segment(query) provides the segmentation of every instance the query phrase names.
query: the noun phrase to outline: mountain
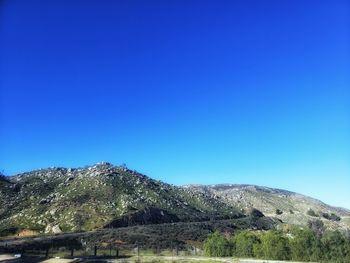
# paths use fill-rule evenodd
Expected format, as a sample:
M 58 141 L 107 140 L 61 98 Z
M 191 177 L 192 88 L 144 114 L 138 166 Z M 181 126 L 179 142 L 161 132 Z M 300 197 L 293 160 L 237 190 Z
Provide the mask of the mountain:
M 49 168 L 20 174 L 2 179 L 1 190 L 0 230 L 4 233 L 12 232 L 17 233 L 23 229 L 37 232 L 54 233 L 76 231 L 86 231 L 108 227 L 124 226 L 140 224 L 198 221 L 203 221 L 211 219 L 221 219 L 236 218 L 244 216 L 239 210 L 218 198 L 199 192 L 194 193 L 184 188 L 178 187 L 155 180 L 123 166 L 114 166 L 108 163 L 101 163 L 96 165 L 80 168 Z
M 292 224 L 306 224 L 308 220 L 318 218 L 324 221 L 327 226 L 334 228 L 349 228 L 350 211 L 344 209 L 331 207 L 315 199 L 283 190 L 247 185 L 223 185 L 205 186 L 195 185 L 180 187 L 157 181 L 124 166 L 115 166 L 109 163 L 104 162 L 82 168 L 51 168 L 37 170 L 6 177 L 0 175 L 0 235 L 21 235 L 43 233 L 53 233 L 85 231 L 107 228 L 116 228 L 135 225 L 142 225 L 168 223 L 202 222 L 209 221 L 243 219 L 246 226 L 266 228 L 281 221 Z M 259 221 L 253 218 L 262 218 L 264 213 L 266 219 Z M 243 222 L 238 220 L 239 225 Z
M 306 225 L 309 220 L 319 219 L 323 221 L 325 225 L 331 228 L 350 228 L 350 210 L 331 206 L 324 203 L 316 199 L 290 191 L 254 185 L 238 184 L 219 184 L 217 185 L 188 185 L 184 187 L 203 194 L 220 198 L 229 205 L 233 205 L 242 211 L 246 211 L 252 208 L 258 209 L 266 216 L 275 217 L 286 223 L 296 225 Z

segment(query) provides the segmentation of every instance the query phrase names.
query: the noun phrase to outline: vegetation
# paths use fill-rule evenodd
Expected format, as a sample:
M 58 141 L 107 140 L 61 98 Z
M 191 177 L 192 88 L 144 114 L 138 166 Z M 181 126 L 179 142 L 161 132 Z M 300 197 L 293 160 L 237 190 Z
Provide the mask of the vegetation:
M 239 257 L 254 257 L 254 250 L 259 243 L 259 240 L 257 236 L 253 233 L 250 231 L 246 230 L 239 233 L 233 237 L 233 247 L 235 255 Z
M 308 215 L 314 217 L 318 217 L 318 216 L 315 212 L 315 211 L 311 209 L 310 208 L 307 212 Z
M 260 244 L 255 249 L 257 257 L 267 259 L 272 259 L 287 260 L 289 259 L 290 251 L 288 244 L 288 240 L 285 236 L 278 232 L 274 231 L 269 231 L 262 233 L 260 236 Z
M 283 214 L 283 211 L 279 209 L 276 209 L 276 214 L 279 215 Z
M 102 163 L 82 168 L 53 168 L 37 170 L 5 178 L 0 172 L 0 234 L 6 234 L 11 228 L 35 230 L 40 233 L 54 233 L 84 231 L 89 231 L 105 227 L 116 221 L 122 221 L 122 225 L 134 225 L 154 223 L 166 223 L 170 221 L 180 221 L 184 222 L 197 221 L 228 219 L 243 217 L 244 215 L 233 206 L 225 203 L 222 199 L 215 198 L 208 194 L 195 192 L 190 189 L 173 186 L 150 178 L 135 171 L 127 169 L 125 165 L 119 166 L 114 166 L 108 163 Z M 144 213 L 148 213 L 149 220 L 145 222 L 142 220 Z M 130 217 L 129 221 L 124 220 Z
M 318 220 L 312 220 L 308 222 L 308 226 L 315 234 L 318 239 L 322 236 L 325 230 L 325 228 L 324 224 L 321 220 L 317 219 Z
M 229 219 L 233 220 L 247 216 L 258 218 L 273 214 L 278 215 L 278 220 L 292 224 L 298 223 L 305 225 L 310 218 L 307 214 L 307 209 L 314 209 L 309 212 L 325 222 L 325 227 L 332 228 L 347 228 L 350 224 L 347 219 L 350 215 L 349 211 L 342 209 L 328 206 L 318 201 L 288 191 L 264 187 L 245 185 L 189 186 L 179 187 L 158 181 L 132 170 L 128 169 L 125 165 L 115 166 L 109 163 L 101 163 L 83 168 L 63 168 L 55 167 L 37 170 L 11 176 L 4 176 L 0 171 L 0 236 L 17 235 L 23 232 L 34 231 L 40 234 L 53 234 L 96 230 L 106 227 L 115 227 L 176 222 L 186 222 L 213 221 Z M 295 216 L 289 215 L 295 212 Z
M 327 231 L 318 237 L 319 232 L 315 232 L 310 228 L 299 228 L 295 227 L 284 231 L 269 230 L 267 231 L 251 231 L 245 230 L 238 233 L 230 238 L 226 238 L 218 232 L 210 235 L 204 242 L 204 250 L 206 255 L 220 257 L 231 256 L 243 258 L 254 258 L 280 260 L 309 261 L 330 262 L 350 262 L 350 237 L 338 231 Z
M 220 184 L 207 186 L 195 185 L 191 186 L 192 189 L 196 189 L 204 193 L 210 193 L 215 196 L 221 197 L 228 203 L 237 207 L 249 215 L 249 209 L 253 208 L 257 209 L 265 215 L 272 216 L 276 215 L 277 218 L 285 223 L 293 225 L 302 225 L 306 226 L 308 221 L 313 217 L 323 220 L 326 228 L 333 229 L 340 229 L 344 230 L 350 227 L 350 220 L 347 219 L 350 217 L 350 211 L 342 208 L 330 206 L 318 200 L 299 194 L 285 190 L 253 185 L 229 184 Z
M 54 240 L 58 239 L 57 245 L 62 244 L 61 240 L 70 237 L 86 248 L 101 244 L 121 243 L 126 246 L 138 246 L 151 249 L 183 249 L 187 247 L 196 248 L 200 247 L 203 241 L 205 253 L 212 256 L 229 256 L 270 259 L 285 259 L 311 261 L 343 262 L 350 257 L 349 238 L 338 232 L 327 232 L 327 228 L 339 229 L 346 228 L 349 212 L 339 208 L 334 208 L 306 198 L 298 196 L 291 192 L 263 187 L 244 185 L 222 185 L 206 187 L 193 186 L 179 187 L 163 183 L 131 170 L 124 166 L 116 166 L 106 163 L 102 163 L 83 168 L 53 168 L 38 170 L 9 177 L 3 176 L 0 172 L 0 237 L 35 235 L 40 235 L 41 240 L 33 246 L 44 247 L 52 246 Z M 289 218 L 295 223 L 306 225 L 311 216 L 314 217 L 306 229 L 295 228 L 282 231 L 269 230 Z M 29 248 L 33 247 L 32 239 L 27 239 L 25 245 Z M 0 242 L 0 246 L 10 249 L 10 244 Z M 279 218 L 265 216 L 275 213 Z M 11 249 L 17 249 L 13 243 Z M 255 205 L 244 205 L 251 202 Z
M 204 243 L 204 250 L 206 254 L 215 257 L 224 257 L 231 256 L 233 248 L 231 242 L 218 232 L 215 232 L 207 238 Z
M 315 243 L 316 237 L 314 233 L 309 229 L 295 229 L 292 234 L 293 235 L 291 239 L 289 240 L 289 244 L 291 255 L 290 255 L 292 260 L 310 261 L 311 260 L 317 256 L 313 256 L 315 249 L 314 245 L 318 245 Z
M 333 221 L 340 221 L 341 219 L 339 216 L 333 213 L 322 213 L 322 217 L 324 217 L 326 219 Z

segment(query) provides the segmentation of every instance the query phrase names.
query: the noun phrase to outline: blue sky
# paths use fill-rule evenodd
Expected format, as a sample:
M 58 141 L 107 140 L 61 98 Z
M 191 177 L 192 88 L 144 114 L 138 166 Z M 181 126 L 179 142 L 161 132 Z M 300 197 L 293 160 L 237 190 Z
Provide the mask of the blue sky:
M 103 161 L 127 165 L 154 178 L 175 184 L 200 183 L 248 183 L 282 188 L 313 196 L 331 204 L 350 208 L 350 78 L 349 29 L 350 6 L 348 1 L 181 1 L 29 1 L 5 0 L 0 3 L 1 20 L 0 109 L 0 167 L 8 175 L 43 167 L 55 166 L 76 167 Z

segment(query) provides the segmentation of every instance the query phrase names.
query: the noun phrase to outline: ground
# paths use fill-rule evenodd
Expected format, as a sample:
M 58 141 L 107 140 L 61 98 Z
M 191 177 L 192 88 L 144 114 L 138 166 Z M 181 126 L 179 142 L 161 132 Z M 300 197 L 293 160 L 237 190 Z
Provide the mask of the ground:
M 136 256 L 128 258 L 110 259 L 103 259 L 101 258 L 97 260 L 89 259 L 63 259 L 59 258 L 43 259 L 35 259 L 31 260 L 23 259 L 17 259 L 12 255 L 0 255 L 0 262 L 16 262 L 20 263 L 24 262 L 43 263 L 69 263 L 80 262 L 119 263 L 142 263 L 140 262 L 149 263 L 176 262 L 187 263 L 220 263 L 218 262 L 227 263 L 282 263 L 287 261 L 259 260 L 251 259 L 222 258 L 202 257 L 186 256 L 188 257 L 176 256 L 146 256 L 138 257 Z M 288 261 L 289 263 L 297 263 L 299 262 L 294 262 Z

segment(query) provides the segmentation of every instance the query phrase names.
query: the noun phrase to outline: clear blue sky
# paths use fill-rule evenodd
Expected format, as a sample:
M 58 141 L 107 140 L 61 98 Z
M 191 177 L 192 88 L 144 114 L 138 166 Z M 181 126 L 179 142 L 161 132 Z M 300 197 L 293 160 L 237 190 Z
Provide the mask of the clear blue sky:
M 346 0 L 274 1 L 247 0 L 237 1 L 96 1 L 32 1 L 2 0 L 0 4 L 1 41 L 0 112 L 0 167 L 8 175 L 43 167 L 56 166 L 77 167 L 102 161 L 109 161 L 116 164 L 123 163 L 154 178 L 177 184 L 248 183 L 283 188 L 313 196 L 331 204 L 350 208 L 350 51 L 349 30 L 350 4 Z

